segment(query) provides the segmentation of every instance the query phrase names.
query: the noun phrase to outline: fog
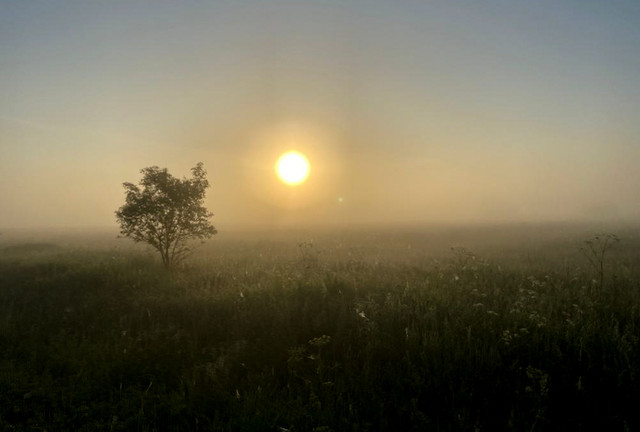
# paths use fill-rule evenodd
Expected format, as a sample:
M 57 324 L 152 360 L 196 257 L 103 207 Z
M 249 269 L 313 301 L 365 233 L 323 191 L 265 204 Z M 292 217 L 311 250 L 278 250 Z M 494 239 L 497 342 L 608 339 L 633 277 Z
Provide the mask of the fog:
M 197 162 L 203 162 L 211 184 L 206 203 L 221 234 L 244 227 L 339 226 L 530 223 L 554 222 L 611 223 L 633 221 L 640 215 L 639 125 L 640 103 L 640 5 L 633 2 L 501 2 L 455 2 L 285 1 L 128 3 L 4 2 L 0 11 L 0 230 L 88 227 L 116 228 L 114 212 L 124 201 L 122 182 L 138 182 L 141 168 L 154 165 L 167 168 L 174 176 L 185 177 Z M 294 188 L 278 181 L 273 168 L 279 154 L 292 148 L 306 154 L 312 167 L 308 181 Z

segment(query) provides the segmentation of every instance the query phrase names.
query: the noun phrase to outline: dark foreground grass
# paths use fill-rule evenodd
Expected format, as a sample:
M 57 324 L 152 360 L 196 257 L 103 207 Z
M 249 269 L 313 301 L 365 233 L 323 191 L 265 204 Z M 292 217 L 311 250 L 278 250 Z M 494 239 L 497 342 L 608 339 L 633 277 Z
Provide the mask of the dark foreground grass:
M 622 240 L 620 254 L 612 257 L 603 287 L 571 250 L 558 265 L 548 265 L 543 251 L 525 265 L 513 265 L 513 254 L 504 257 L 505 267 L 495 253 L 490 263 L 458 249 L 436 260 L 418 254 L 394 260 L 368 256 L 368 248 L 276 244 L 248 245 L 242 253 L 217 252 L 192 261 L 190 266 L 168 274 L 149 256 L 112 250 L 15 246 L 0 252 L 0 430 L 99 431 L 435 431 L 640 430 L 640 285 L 634 266 L 637 249 Z

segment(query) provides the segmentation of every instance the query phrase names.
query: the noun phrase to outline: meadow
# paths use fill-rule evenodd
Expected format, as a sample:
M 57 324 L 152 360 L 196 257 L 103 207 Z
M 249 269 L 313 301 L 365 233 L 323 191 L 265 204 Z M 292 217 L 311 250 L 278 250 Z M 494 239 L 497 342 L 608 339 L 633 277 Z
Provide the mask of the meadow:
M 30 236 L 7 233 L 0 238 L 0 430 L 97 431 L 447 431 L 640 430 L 640 227 L 614 227 L 619 240 L 596 263 L 589 259 L 587 239 L 597 251 L 605 237 L 594 238 L 596 228 L 570 225 L 524 226 L 376 228 L 266 232 L 224 232 L 198 249 L 191 259 L 172 271 L 165 271 L 153 252 L 110 233 Z

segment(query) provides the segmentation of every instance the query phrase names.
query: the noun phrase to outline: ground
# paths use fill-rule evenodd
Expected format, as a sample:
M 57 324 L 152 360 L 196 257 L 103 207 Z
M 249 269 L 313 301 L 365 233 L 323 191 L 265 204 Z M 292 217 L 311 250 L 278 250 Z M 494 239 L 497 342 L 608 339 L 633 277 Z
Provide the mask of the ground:
M 637 430 L 640 426 L 640 315 L 640 228 L 614 227 L 620 240 L 604 255 L 602 272 L 585 257 L 581 248 L 598 233 L 593 227 L 556 225 L 552 226 L 393 228 L 346 230 L 227 233 L 200 247 L 183 266 L 166 272 L 153 252 L 110 235 L 44 235 L 35 237 L 8 233 L 0 239 L 0 430 L 139 431 L 362 431 Z

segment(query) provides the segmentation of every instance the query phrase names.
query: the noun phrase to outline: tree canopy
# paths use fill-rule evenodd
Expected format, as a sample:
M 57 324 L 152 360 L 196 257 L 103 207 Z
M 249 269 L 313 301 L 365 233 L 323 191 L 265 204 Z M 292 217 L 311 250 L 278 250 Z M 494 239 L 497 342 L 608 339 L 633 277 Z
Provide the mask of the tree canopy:
M 160 253 L 164 266 L 168 268 L 181 261 L 190 253 L 189 241 L 197 239 L 205 240 L 218 232 L 209 220 L 213 215 L 204 206 L 205 191 L 210 186 L 202 163 L 198 163 L 191 171 L 193 177 L 180 179 L 171 175 L 166 168 L 154 166 L 141 169 L 142 177 L 138 185 L 127 182 L 123 183 L 126 193 L 126 203 L 115 212 L 121 228 L 121 234 L 138 242 L 148 243 Z

